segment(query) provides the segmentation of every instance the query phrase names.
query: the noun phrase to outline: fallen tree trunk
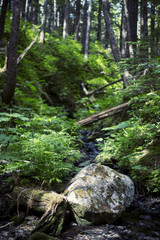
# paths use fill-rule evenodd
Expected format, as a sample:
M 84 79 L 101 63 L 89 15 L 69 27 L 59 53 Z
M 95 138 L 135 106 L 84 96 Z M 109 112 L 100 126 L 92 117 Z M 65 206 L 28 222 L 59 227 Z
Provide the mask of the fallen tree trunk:
M 79 121 L 76 123 L 82 125 L 87 125 L 89 124 L 97 121 L 111 116 L 117 113 L 122 111 L 128 107 L 129 106 L 129 102 L 125 103 L 124 103 L 112 108 L 108 109 L 97 114 L 95 114 Z
M 19 214 L 19 210 L 20 206 L 22 206 L 26 208 L 26 212 L 28 216 L 29 211 L 33 211 L 40 214 L 44 214 L 50 207 L 51 206 L 53 201 L 58 204 L 64 199 L 64 196 L 51 191 L 43 191 L 43 190 L 27 188 L 28 189 L 21 187 L 17 187 L 14 189 L 13 196 L 13 205 L 16 205 L 17 207 L 17 214 Z
M 43 214 L 36 227 L 33 231 L 33 233 L 37 231 L 46 233 L 50 233 L 54 236 L 59 235 L 62 230 L 63 229 L 68 205 L 66 199 L 63 194 L 58 194 L 54 192 L 50 191 L 45 191 L 37 189 L 33 189 L 20 187 L 16 187 L 14 190 L 13 195 L 14 202 L 13 203 L 14 206 L 17 205 L 17 215 L 19 215 L 19 210 L 21 206 L 25 207 L 26 209 L 26 213 L 28 216 L 29 211 L 33 211 L 40 214 Z

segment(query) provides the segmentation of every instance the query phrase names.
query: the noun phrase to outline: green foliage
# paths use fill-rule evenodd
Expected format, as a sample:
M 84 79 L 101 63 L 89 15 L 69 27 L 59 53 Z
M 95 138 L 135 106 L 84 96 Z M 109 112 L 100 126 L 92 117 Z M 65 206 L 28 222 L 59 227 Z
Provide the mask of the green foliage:
M 151 93 L 136 97 L 132 99 L 132 109 L 130 112 L 130 120 L 122 122 L 117 125 L 109 127 L 102 129 L 106 131 L 106 137 L 104 141 L 99 141 L 98 144 L 101 150 L 103 150 L 103 154 L 107 156 L 111 159 L 117 159 L 119 166 L 123 169 L 129 169 L 131 175 L 134 180 L 140 183 L 144 186 L 149 190 L 158 191 L 160 190 L 160 184 L 159 180 L 160 174 L 160 162 L 156 160 L 159 155 L 159 152 L 156 152 L 155 145 L 159 149 L 160 116 L 160 108 L 159 104 L 160 98 L 160 92 L 159 91 L 155 92 L 151 92 Z
M 48 186 L 56 182 L 61 182 L 71 172 L 76 171 L 74 164 L 81 156 L 81 155 L 77 148 L 80 143 L 78 139 L 77 126 L 75 126 L 73 120 L 68 120 L 62 109 L 54 108 L 41 103 L 41 106 L 38 113 L 31 112 L 31 109 L 23 108 L 17 108 L 7 109 L 0 114 L 1 129 L 0 130 L 0 140 L 1 150 L 0 159 L 6 161 L 6 165 L 1 166 L 1 171 L 7 171 L 20 170 L 20 176 L 30 176 L 30 180 L 35 179 L 38 184 L 45 182 Z

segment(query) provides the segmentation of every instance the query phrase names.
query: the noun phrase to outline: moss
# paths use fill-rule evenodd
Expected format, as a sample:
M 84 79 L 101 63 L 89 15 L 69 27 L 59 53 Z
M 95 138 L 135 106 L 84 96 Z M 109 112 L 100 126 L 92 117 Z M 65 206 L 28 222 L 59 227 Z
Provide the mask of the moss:
M 28 240 L 57 240 L 59 239 L 48 235 L 44 233 L 38 232 L 33 233 L 31 236 L 30 236 Z
M 96 157 L 95 162 L 97 163 L 101 163 L 99 164 L 105 165 L 111 167 L 113 166 L 113 163 L 111 159 L 109 159 L 111 158 L 107 156 L 103 153 L 101 153 Z
M 22 214 L 14 216 L 11 218 L 11 221 L 14 222 L 14 225 L 20 225 L 24 220 L 25 215 L 23 212 Z

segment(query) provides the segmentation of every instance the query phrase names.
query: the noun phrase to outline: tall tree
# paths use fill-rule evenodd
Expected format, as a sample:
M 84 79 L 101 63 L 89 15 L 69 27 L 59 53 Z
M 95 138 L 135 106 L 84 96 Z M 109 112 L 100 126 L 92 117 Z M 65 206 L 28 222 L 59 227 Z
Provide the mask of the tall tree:
M 21 0 L 14 0 L 13 5 L 13 15 L 12 20 L 11 33 L 9 45 L 8 50 L 7 70 L 7 74 L 6 85 L 3 91 L 2 96 L 2 102 L 8 104 L 9 104 L 12 99 L 14 95 L 16 85 L 17 71 L 17 55 L 18 37 L 19 32 L 20 14 Z
M 141 30 L 140 28 L 141 32 L 140 30 L 141 40 L 142 40 L 146 37 L 148 36 L 148 17 L 147 4 L 147 0 L 141 0 L 141 9 L 140 14 L 141 12 L 140 17 L 140 24 Z
M 83 15 L 82 20 L 83 18 L 82 22 L 83 21 L 81 39 L 82 46 L 83 48 L 83 53 L 84 51 L 86 38 L 87 24 L 87 11 L 88 9 L 87 0 L 84 0 L 84 3 L 82 7 L 83 9 L 82 8 L 83 12 Z
M 68 35 L 69 27 L 69 0 L 65 0 L 64 9 L 64 14 L 63 29 L 63 38 L 66 39 Z
M 26 6 L 26 0 L 23 0 L 21 4 L 21 16 L 23 19 L 24 20 L 25 20 L 26 14 L 26 10 L 25 12 Z
M 49 0 L 49 7 L 48 20 L 48 33 L 51 33 L 52 23 L 52 17 L 53 13 L 52 15 L 53 11 L 53 4 L 52 0 Z
M 145 60 L 148 56 L 148 47 L 145 41 L 146 41 L 146 37 L 148 36 L 148 15 L 147 4 L 147 0 L 141 0 L 140 9 L 140 36 L 141 40 L 140 53 L 142 60 L 142 61 L 146 61 Z
M 122 12 L 121 29 L 121 54 L 123 58 L 127 58 L 133 56 L 133 47 L 131 41 L 132 41 L 131 36 L 131 29 L 130 27 L 132 24 L 131 20 L 129 16 L 129 1 L 131 0 L 123 0 L 122 3 Z
M 119 48 L 118 45 L 114 32 L 112 23 L 110 15 L 110 4 L 108 0 L 102 0 L 103 9 L 105 22 L 106 27 L 108 35 L 108 36 L 110 43 L 110 47 L 111 45 L 113 55 L 116 62 L 120 62 L 121 58 L 121 53 Z M 123 85 L 124 89 L 129 83 L 128 82 L 128 80 L 131 76 L 126 68 L 123 75 L 121 75 L 123 81 Z
M 101 21 L 102 7 L 102 0 L 99 0 L 98 16 L 98 23 L 97 36 L 97 40 L 100 41 L 101 41 L 101 36 L 102 32 Z
M 39 8 L 39 0 L 33 0 L 33 24 L 37 25 L 38 23 Z
M 75 35 L 74 39 L 77 40 L 78 40 L 79 28 L 81 13 L 81 0 L 76 0 L 76 8 L 75 12 L 74 27 L 74 31 Z
M 151 43 L 151 57 L 154 57 L 155 53 L 155 3 L 154 5 L 153 0 L 151 2 L 151 39 L 150 37 Z
M 53 29 L 54 31 L 57 26 L 57 4 L 56 0 L 54 0 L 53 5 Z
M 137 36 L 137 32 L 138 16 L 138 1 L 140 0 L 128 0 L 128 8 L 129 18 L 130 34 L 130 40 L 133 44 L 133 48 L 136 49 Z
M 86 36 L 84 50 L 84 58 L 87 59 L 88 59 L 89 42 L 90 32 L 91 19 L 92 5 L 92 0 L 89 1 L 88 14 L 87 21 Z
M 2 8 L 1 8 L 0 23 L 0 47 L 2 45 L 2 41 L 4 33 L 4 29 L 6 16 L 7 8 L 9 0 L 3 0 Z
M 86 2 L 86 0 L 83 0 L 82 2 L 82 6 L 80 11 L 79 20 L 78 18 L 77 25 L 75 27 L 75 35 L 74 40 L 78 40 L 79 31 L 81 18 L 84 16 L 84 10 Z M 82 38 L 83 40 L 83 34 L 84 30 L 82 25 L 82 35 L 81 42 L 83 42 Z
M 47 10 L 48 0 L 46 0 L 43 6 L 43 10 L 42 23 L 40 37 L 40 41 L 43 45 L 45 43 L 45 39 L 46 25 L 47 14 Z
M 102 0 L 103 9 L 105 22 L 106 27 L 108 35 L 108 36 L 112 50 L 113 55 L 116 62 L 119 62 L 121 58 L 121 55 L 120 50 L 118 46 L 118 45 L 113 29 L 112 22 L 110 16 L 110 5 L 108 0 Z
M 26 12 L 26 20 L 29 22 L 33 21 L 32 20 L 32 13 L 33 15 L 32 9 L 33 11 L 32 4 L 32 0 L 27 0 L 26 9 L 27 9 Z

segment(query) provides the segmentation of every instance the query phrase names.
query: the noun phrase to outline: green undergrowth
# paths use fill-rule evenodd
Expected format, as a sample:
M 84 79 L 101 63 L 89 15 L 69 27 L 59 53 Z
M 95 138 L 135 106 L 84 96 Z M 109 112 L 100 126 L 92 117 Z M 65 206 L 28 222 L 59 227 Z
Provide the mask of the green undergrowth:
M 0 122 L 1 126 L 0 130 L 1 152 L 0 157 L 1 163 L 1 172 L 12 171 L 19 170 L 19 177 L 23 177 L 23 183 L 29 184 L 30 182 L 34 182 L 40 185 L 42 183 L 47 187 L 59 182 L 60 182 L 72 172 L 78 171 L 73 164 L 80 159 L 81 155 L 78 149 L 78 147 L 81 143 L 79 139 L 78 128 L 74 123 L 74 121 L 68 119 L 65 112 L 59 108 L 49 107 L 41 102 L 39 112 L 34 112 L 34 109 L 19 107 L 8 108 L 2 109 L 6 111 L 0 112 Z
M 138 186 L 144 187 L 149 191 L 155 192 L 160 191 L 160 127 L 160 90 L 152 92 L 137 96 L 131 99 L 130 105 L 130 109 L 128 111 L 129 119 L 126 121 L 122 121 L 118 124 L 110 127 L 106 127 L 103 129 L 106 133 L 104 134 L 106 135 L 105 139 L 99 138 L 98 141 L 99 148 L 103 151 L 101 154 L 112 160 L 116 160 L 123 171 L 129 171 L 132 178 Z

